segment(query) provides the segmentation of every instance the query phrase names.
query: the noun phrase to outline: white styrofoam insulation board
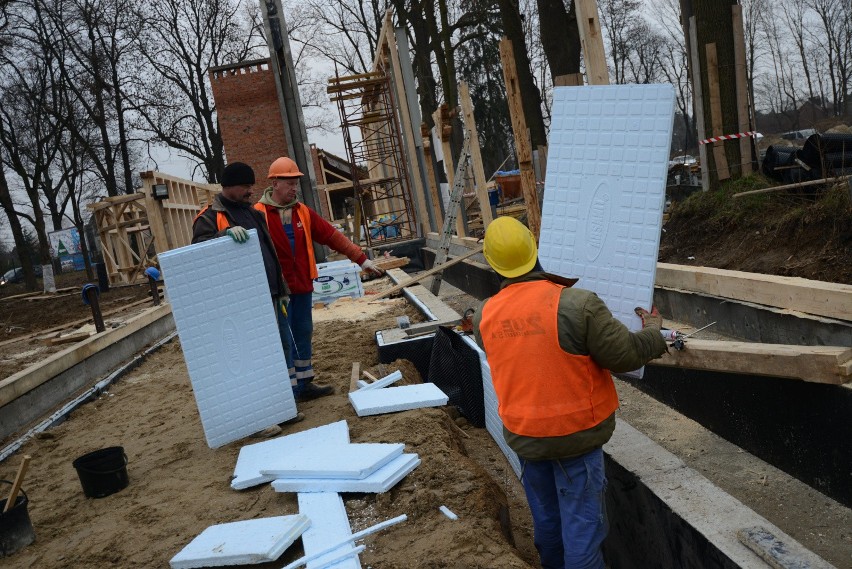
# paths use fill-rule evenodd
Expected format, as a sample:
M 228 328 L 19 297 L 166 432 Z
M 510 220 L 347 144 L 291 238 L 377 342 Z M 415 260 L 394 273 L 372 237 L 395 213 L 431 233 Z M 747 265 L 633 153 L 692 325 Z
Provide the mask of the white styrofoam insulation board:
M 641 320 L 634 313 L 634 307 L 651 308 L 662 220 L 674 110 L 674 91 L 671 85 L 604 85 L 554 88 L 539 249 L 539 257 L 545 271 L 579 279 L 577 287 L 593 291 L 607 304 L 614 316 L 634 331 L 641 329 Z M 629 375 L 641 377 L 641 369 Z
M 314 447 L 305 452 L 267 457 L 261 469 L 261 474 L 273 475 L 275 479 L 286 478 L 348 478 L 363 479 L 403 453 L 404 443 L 357 443 L 343 446 L 333 445 Z
M 402 373 L 398 370 L 388 375 L 378 379 L 372 383 L 368 383 L 359 389 L 377 389 L 386 387 L 402 379 Z
M 250 230 L 248 242 L 239 245 L 228 236 L 162 253 L 158 256 L 169 295 L 173 314 L 208 445 L 215 448 L 295 417 L 297 413 L 266 277 L 256 230 Z
M 522 470 L 519 458 L 515 452 L 508 446 L 503 435 L 503 425 L 498 413 L 498 404 L 495 390 L 493 386 L 489 365 L 484 352 L 476 343 L 472 337 L 462 335 L 463 340 L 478 353 L 480 363 L 483 385 L 486 430 L 490 434 L 506 457 L 515 474 L 520 478 Z
M 261 468 L 267 463 L 269 457 L 293 454 L 302 454 L 311 452 L 320 445 L 333 446 L 339 446 L 348 445 L 350 441 L 349 436 L 348 425 L 344 419 L 333 423 L 277 438 L 260 442 L 242 447 L 238 456 L 231 484 L 232 489 L 240 490 L 275 480 L 274 475 L 264 475 L 260 473 Z
M 216 525 L 207 528 L 170 560 L 171 569 L 187 569 L 264 563 L 277 560 L 283 553 L 311 524 L 309 517 L 303 514 L 246 520 Z
M 385 493 L 417 467 L 421 461 L 418 455 L 405 453 L 397 457 L 364 479 L 331 479 L 309 478 L 278 479 L 272 482 L 272 487 L 279 492 L 342 492 Z
M 359 417 L 430 407 L 447 405 L 448 397 L 442 390 L 432 383 L 419 384 L 394 387 L 389 387 L 378 389 L 360 389 L 349 393 L 349 400 Z
M 302 540 L 306 556 L 323 551 L 331 544 L 339 543 L 352 535 L 351 528 L 342 498 L 336 493 L 327 492 L 323 493 L 298 493 L 299 512 L 311 518 L 311 526 L 302 535 Z M 306 564 L 307 569 L 314 569 L 321 567 L 328 569 L 361 569 L 361 565 L 357 555 L 347 558 L 331 565 L 326 566 L 324 560 L 334 559 L 339 553 L 351 549 L 352 545 L 347 543 Z

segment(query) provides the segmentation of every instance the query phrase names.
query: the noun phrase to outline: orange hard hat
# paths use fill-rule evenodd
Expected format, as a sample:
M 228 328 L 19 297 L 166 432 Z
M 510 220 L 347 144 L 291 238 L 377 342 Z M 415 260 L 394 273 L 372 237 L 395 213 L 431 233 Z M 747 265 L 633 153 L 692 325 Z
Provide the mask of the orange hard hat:
M 288 157 L 279 157 L 270 165 L 268 177 L 269 179 L 278 178 L 295 178 L 303 175 L 294 161 Z

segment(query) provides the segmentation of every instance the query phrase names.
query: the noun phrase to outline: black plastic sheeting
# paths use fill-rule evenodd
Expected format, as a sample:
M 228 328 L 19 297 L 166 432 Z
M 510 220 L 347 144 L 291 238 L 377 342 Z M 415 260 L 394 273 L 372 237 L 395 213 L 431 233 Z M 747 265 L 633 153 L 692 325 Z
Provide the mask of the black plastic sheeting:
M 769 177 L 784 183 L 794 183 L 852 174 L 852 134 L 829 133 L 825 134 L 818 133 L 809 137 L 800 149 L 792 147 L 771 145 L 767 150 L 762 165 L 762 172 Z
M 485 427 L 484 396 L 479 355 L 456 333 L 447 327 L 438 327 L 434 340 L 429 368 L 428 381 L 438 386 L 449 398 L 449 403 L 457 407 L 462 414 L 474 427 Z

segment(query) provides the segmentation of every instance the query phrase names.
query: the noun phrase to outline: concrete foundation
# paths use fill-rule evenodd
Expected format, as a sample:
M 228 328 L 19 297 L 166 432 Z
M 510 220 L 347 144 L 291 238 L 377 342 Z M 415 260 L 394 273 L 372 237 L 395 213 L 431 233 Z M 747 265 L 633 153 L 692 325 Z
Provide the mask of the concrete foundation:
M 170 311 L 165 311 L 162 316 L 118 339 L 107 346 L 87 356 L 77 363 L 9 402 L 0 409 L 0 441 L 26 427 L 79 392 L 93 385 L 98 379 L 135 355 L 148 345 L 158 341 L 176 328 Z

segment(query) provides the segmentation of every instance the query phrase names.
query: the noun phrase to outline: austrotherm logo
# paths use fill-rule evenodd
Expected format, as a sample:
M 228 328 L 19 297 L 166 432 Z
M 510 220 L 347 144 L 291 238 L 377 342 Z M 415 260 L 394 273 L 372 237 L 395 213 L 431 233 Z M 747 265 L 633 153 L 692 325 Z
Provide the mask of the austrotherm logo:
M 506 319 L 499 320 L 499 325 L 492 334 L 492 338 L 499 339 L 527 336 L 541 335 L 545 334 L 541 313 L 533 313 L 524 318 Z
M 226 317 L 222 323 L 221 334 L 221 348 L 220 353 L 225 368 L 229 370 L 232 374 L 238 374 L 242 371 L 243 363 L 243 353 L 241 349 L 240 337 L 237 326 L 230 317 Z
M 606 182 L 601 182 L 592 197 L 586 219 L 586 255 L 588 260 L 592 261 L 596 260 L 603 250 L 607 235 L 609 225 L 611 210 L 611 197 Z

